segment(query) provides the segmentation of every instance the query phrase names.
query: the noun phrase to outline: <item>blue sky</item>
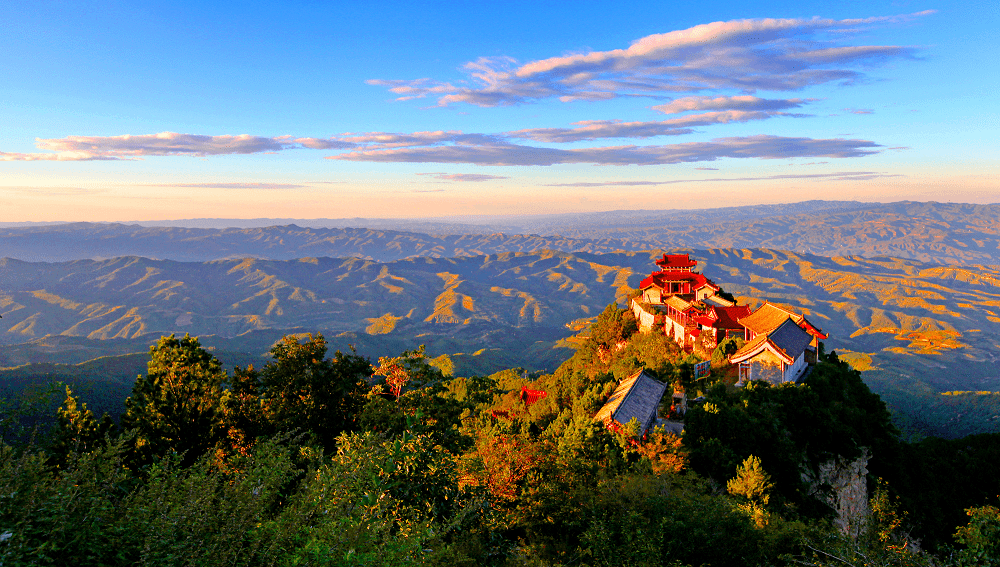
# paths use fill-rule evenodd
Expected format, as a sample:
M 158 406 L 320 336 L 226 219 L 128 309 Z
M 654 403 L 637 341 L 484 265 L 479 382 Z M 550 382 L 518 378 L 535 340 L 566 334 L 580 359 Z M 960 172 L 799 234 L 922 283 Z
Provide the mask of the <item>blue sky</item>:
M 529 214 L 626 209 L 693 208 L 824 199 L 998 202 L 998 11 L 994 2 L 653 2 L 560 4 L 468 2 L 458 4 L 286 2 L 35 2 L 7 5 L 0 37 L 0 199 L 3 221 L 89 221 L 276 217 L 309 218 L 444 216 L 467 214 Z

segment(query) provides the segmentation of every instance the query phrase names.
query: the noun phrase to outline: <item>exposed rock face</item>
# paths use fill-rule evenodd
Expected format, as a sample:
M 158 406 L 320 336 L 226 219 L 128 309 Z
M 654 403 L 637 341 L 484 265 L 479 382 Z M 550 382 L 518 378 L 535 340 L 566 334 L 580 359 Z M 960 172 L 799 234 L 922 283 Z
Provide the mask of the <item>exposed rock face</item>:
M 835 523 L 843 533 L 852 537 L 858 536 L 868 515 L 869 503 L 866 480 L 868 462 L 870 458 L 869 450 L 864 448 L 861 456 L 853 460 L 838 458 L 832 459 L 820 464 L 816 470 L 812 470 L 807 467 L 802 473 L 802 480 L 810 485 L 810 494 L 828 505 L 836 511 Z

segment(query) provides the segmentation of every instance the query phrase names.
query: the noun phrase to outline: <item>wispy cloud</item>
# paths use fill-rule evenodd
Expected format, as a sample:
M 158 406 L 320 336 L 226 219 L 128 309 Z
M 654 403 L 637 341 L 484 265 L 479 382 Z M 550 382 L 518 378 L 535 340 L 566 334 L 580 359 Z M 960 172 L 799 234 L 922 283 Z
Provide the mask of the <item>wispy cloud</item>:
M 697 142 L 667 145 L 602 147 L 571 149 L 546 148 L 512 144 L 472 145 L 456 145 L 356 151 L 328 157 L 335 160 L 372 162 L 455 163 L 502 166 L 515 165 L 528 165 L 543 166 L 572 163 L 587 163 L 601 165 L 659 165 L 703 161 L 712 161 L 722 158 L 747 158 L 770 159 L 802 157 L 860 157 L 879 152 L 881 146 L 868 140 L 799 138 L 762 135 L 758 136 L 722 138 L 707 142 Z
M 843 111 L 848 112 L 852 114 L 864 115 L 869 114 L 873 114 L 875 110 L 869 109 L 845 108 L 844 107 Z
M 509 177 L 483 174 L 451 174 L 440 172 L 428 172 L 426 173 L 415 173 L 419 176 L 430 176 L 436 179 L 444 181 L 475 182 L 481 182 L 495 180 L 500 180 L 509 179 Z
M 717 111 L 732 110 L 755 111 L 774 111 L 798 108 L 804 104 L 811 101 L 811 99 L 765 99 L 748 95 L 740 96 L 693 96 L 676 99 L 667 104 L 654 106 L 652 108 L 665 114 L 675 114 L 690 111 L 713 110 Z
M 537 141 L 560 143 L 609 138 L 646 138 L 658 136 L 669 136 L 693 133 L 692 127 L 703 126 L 734 122 L 744 122 L 767 119 L 776 116 L 790 116 L 801 117 L 807 115 L 772 112 L 731 110 L 691 115 L 683 117 L 661 121 L 627 122 L 618 120 L 600 121 L 584 121 L 575 123 L 577 128 L 554 128 L 528 129 L 508 132 L 504 135 L 512 138 L 529 139 Z
M 74 152 L 42 153 L 20 153 L 0 152 L 0 161 L 81 161 L 112 160 L 123 159 L 118 157 L 104 156 L 86 152 L 72 151 Z
M 852 83 L 865 76 L 856 69 L 858 65 L 913 55 L 912 48 L 892 45 L 844 45 L 857 28 L 909 20 L 932 12 L 928 11 L 910 15 L 844 20 L 820 19 L 764 19 L 717 22 L 640 38 L 626 48 L 559 56 L 520 64 L 510 57 L 484 57 L 463 65 L 473 86 L 456 86 L 451 83 L 424 78 L 413 80 L 371 80 L 369 84 L 386 86 L 402 100 L 436 95 L 439 106 L 460 102 L 486 107 L 522 104 L 555 97 L 563 101 L 608 99 L 623 96 L 661 97 L 664 93 L 724 90 L 752 93 L 758 90 L 787 91 L 829 82 Z
M 158 134 L 148 135 L 129 135 L 104 137 L 92 136 L 71 136 L 55 139 L 37 139 L 36 144 L 39 149 L 60 152 L 78 152 L 97 156 L 120 157 L 183 155 L 202 156 L 232 154 L 247 154 L 283 150 L 290 142 L 284 137 L 274 138 L 246 135 L 232 135 L 212 136 L 163 132 Z
M 499 142 L 501 138 L 497 136 L 487 134 L 465 133 L 458 131 L 421 131 L 423 132 L 403 133 L 376 132 L 343 134 L 335 138 L 356 147 L 363 147 L 367 149 L 380 149 L 404 147 L 425 146 L 447 143 L 464 144 L 486 144 Z
M 799 179 L 810 179 L 820 181 L 868 180 L 889 177 L 903 177 L 899 174 L 888 174 L 880 172 L 855 171 L 853 172 L 841 172 L 822 174 L 793 174 L 752 177 L 724 178 L 702 178 L 680 179 L 661 181 L 646 180 L 562 183 L 544 185 L 550 187 L 581 187 L 585 188 L 594 187 L 639 186 L 650 186 L 705 182 L 736 182 Z
M 336 147 L 353 149 L 325 159 L 349 161 L 431 163 L 462 163 L 484 165 L 551 165 L 565 163 L 590 163 L 600 165 L 653 165 L 716 160 L 725 157 L 771 159 L 798 157 L 860 157 L 881 151 L 881 146 L 872 141 L 855 139 L 814 139 L 801 137 L 757 136 L 722 138 L 707 142 L 641 146 L 629 145 L 566 149 L 540 147 L 513 143 L 508 139 L 515 138 L 558 143 L 609 138 L 642 138 L 691 132 L 682 127 L 764 119 L 783 114 L 752 111 L 722 111 L 691 115 L 657 122 L 588 121 L 578 123 L 575 128 L 530 129 L 498 134 L 465 133 L 457 131 L 346 134 L 326 140 L 344 143 Z M 143 156 L 211 156 L 268 152 L 275 147 L 281 149 L 306 148 L 299 142 L 304 138 L 243 136 L 213 136 L 164 133 L 155 135 L 104 137 L 71 136 L 66 138 L 39 140 L 39 147 L 56 151 L 51 154 L 0 154 L 4 156 L 41 156 L 34 159 L 137 159 Z M 164 186 L 249 189 L 256 188 L 299 188 L 303 185 L 243 182 L 213 183 L 168 184 Z M 486 181 L 503 177 L 472 174 L 440 174 L 439 179 L 450 181 Z
M 168 183 L 146 184 L 146 186 L 161 187 L 190 188 L 232 189 L 295 189 L 307 187 L 305 185 L 297 184 L 274 183 L 260 182 L 227 182 L 223 183 L 213 182 L 207 182 L 203 183 Z
M 697 129 L 722 124 L 811 116 L 795 112 L 815 99 L 797 98 L 762 98 L 753 95 L 756 90 L 788 91 L 831 81 L 850 82 L 861 79 L 860 66 L 912 55 L 912 48 L 888 45 L 851 45 L 849 40 L 866 27 L 904 21 L 931 13 L 923 12 L 910 15 L 848 20 L 814 19 L 766 19 L 717 22 L 640 38 L 626 48 L 565 55 L 522 64 L 509 57 L 481 58 L 465 65 L 472 83 L 457 84 L 425 78 L 413 80 L 372 80 L 368 83 L 386 87 L 401 98 L 435 97 L 439 105 L 463 102 L 481 106 L 497 106 L 528 103 L 548 98 L 597 100 L 626 96 L 663 98 L 680 96 L 651 108 L 674 117 L 663 120 L 587 120 L 572 123 L 569 127 L 530 128 L 490 134 L 437 129 L 413 132 L 348 132 L 325 137 L 184 134 L 175 132 L 114 136 L 76 136 L 36 139 L 37 153 L 0 153 L 0 161 L 31 161 L 134 160 L 152 156 L 212 156 L 261 154 L 310 149 L 338 153 L 326 159 L 353 161 L 430 163 L 462 163 L 486 165 L 550 165 L 564 163 L 590 163 L 602 165 L 643 165 L 711 161 L 726 157 L 770 159 L 793 157 L 859 157 L 883 151 L 877 143 L 868 140 L 765 136 L 722 138 L 707 142 L 639 146 L 627 145 L 566 149 L 528 145 L 524 140 L 546 144 L 575 143 L 607 139 L 634 140 L 691 134 Z M 487 181 L 493 178 L 456 174 L 440 181 Z M 865 109 L 844 109 L 849 112 L 872 113 Z M 200 186 L 223 189 L 230 184 Z
M 162 132 L 147 135 L 95 136 L 71 136 L 49 139 L 36 139 L 36 147 L 53 153 L 0 153 L 0 161 L 77 161 L 138 159 L 149 156 L 188 156 L 199 157 L 227 155 L 270 153 L 297 148 L 324 149 L 346 149 L 359 147 L 354 143 L 343 139 L 293 138 L 289 136 L 266 137 L 249 135 L 205 135 Z

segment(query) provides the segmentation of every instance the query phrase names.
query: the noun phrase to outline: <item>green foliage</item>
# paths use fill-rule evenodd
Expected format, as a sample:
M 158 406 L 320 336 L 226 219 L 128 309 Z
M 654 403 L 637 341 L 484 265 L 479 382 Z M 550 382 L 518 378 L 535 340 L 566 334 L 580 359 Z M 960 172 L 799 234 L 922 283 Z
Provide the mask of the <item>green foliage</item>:
M 728 337 L 723 339 L 712 353 L 711 360 L 713 367 L 729 364 L 728 360 L 730 356 L 738 351 L 745 343 L 743 337 Z
M 735 390 L 721 385 L 713 387 L 707 395 L 706 403 L 689 411 L 685 419 L 684 443 L 692 451 L 691 462 L 695 470 L 719 481 L 733 477 L 739 464 L 752 454 L 757 456 L 773 477 L 777 492 L 785 503 L 796 504 L 806 515 L 822 515 L 830 510 L 809 497 L 801 475 L 803 466 L 813 469 L 835 457 L 851 460 L 861 456 L 863 448 L 873 448 L 876 452 L 891 441 L 895 433 L 885 406 L 861 381 L 859 373 L 842 364 L 819 363 L 802 385 L 787 384 L 775 387 L 756 382 Z
M 428 364 L 440 371 L 444 377 L 452 377 L 454 374 L 454 363 L 447 354 L 443 354 L 428 360 Z
M 768 504 L 773 485 L 770 481 L 770 477 L 763 468 L 758 457 L 751 455 L 738 467 L 734 478 L 727 481 L 727 491 L 734 496 L 742 496 L 752 503 L 764 506 Z
M 590 565 L 745 565 L 759 565 L 768 554 L 793 550 L 797 533 L 783 538 L 784 542 L 769 539 L 766 534 L 755 527 L 748 516 L 726 497 L 712 495 L 707 485 L 696 478 L 670 475 L 656 476 L 624 476 L 602 483 L 593 501 L 583 510 L 589 524 L 581 539 L 583 553 Z
M 125 564 L 150 565 L 635 565 L 928 565 L 930 558 L 907 548 L 906 520 L 926 518 L 941 494 L 956 501 L 940 508 L 940 522 L 952 521 L 953 507 L 981 506 L 949 525 L 963 549 L 952 556 L 962 565 L 994 565 L 1000 513 L 981 499 L 995 487 L 996 438 L 971 438 L 955 444 L 932 439 L 913 446 L 895 443 L 885 407 L 846 364 L 827 361 L 817 366 L 803 385 L 712 386 L 704 403 L 689 411 L 684 442 L 660 429 L 640 438 L 635 420 L 614 434 L 592 418 L 622 377 L 644 367 L 664 381 L 691 386 L 690 359 L 668 339 L 651 333 L 604 345 L 590 339 L 552 375 L 527 375 L 519 368 L 490 377 L 446 378 L 421 349 L 386 359 L 407 375 L 398 397 L 366 386 L 372 365 L 355 354 L 327 358 L 324 337 L 286 338 L 273 346 L 272 361 L 261 369 L 237 369 L 227 392 L 220 364 L 193 339 L 165 337 L 151 351 L 149 372 L 129 402 L 131 430 L 116 440 L 68 388 L 50 452 L 0 445 L 0 565 Z M 833 457 L 852 459 L 866 450 L 875 454 L 869 470 L 894 472 L 892 494 L 881 484 L 871 502 L 871 515 L 854 540 L 839 535 L 823 520 L 825 505 L 812 500 L 802 478 Z M 181 415 L 193 415 L 191 429 L 210 422 L 200 446 L 186 450 L 162 432 Z M 141 470 L 130 460 L 140 435 L 149 450 Z M 524 386 L 547 394 L 531 405 L 519 395 Z M 207 402 L 202 406 L 176 399 L 182 391 Z M 602 324 L 613 329 L 616 316 L 609 310 Z M 301 436 L 272 438 L 281 431 L 300 431 Z M 921 459 L 940 460 L 947 464 L 913 464 Z M 910 515 L 902 507 L 920 503 Z
M 358 425 L 362 429 L 393 437 L 405 434 L 424 434 L 430 436 L 436 444 L 441 445 L 456 453 L 468 447 L 471 441 L 459 431 L 462 415 L 470 409 L 471 404 L 460 402 L 445 395 L 447 391 L 440 383 L 432 386 L 406 392 L 397 399 L 391 400 L 374 390 L 368 397 L 366 404 L 359 412 Z
M 955 535 L 956 541 L 966 547 L 957 553 L 957 564 L 962 567 L 992 567 L 1000 564 L 1000 509 L 994 506 L 984 506 L 966 509 L 969 520 L 967 525 L 959 527 Z
M 0 396 L 0 442 L 11 444 L 20 447 L 26 447 L 42 441 L 47 435 L 52 425 L 53 401 L 65 386 L 58 382 L 47 382 L 18 392 Z
M 517 390 L 531 382 L 533 378 L 537 378 L 537 375 L 533 377 L 523 368 L 518 367 L 502 370 L 490 375 L 489 378 L 497 383 L 497 387 L 501 390 Z
M 227 377 L 218 360 L 201 346 L 198 340 L 187 335 L 180 339 L 170 336 L 159 339 L 157 344 L 151 347 L 147 375 L 137 377 L 131 396 L 126 400 L 126 410 L 121 421 L 124 429 L 135 429 L 136 457 L 138 464 L 148 464 L 163 456 L 173 453 L 182 454 L 185 465 L 192 463 L 220 440 L 224 432 L 223 418 L 227 395 L 225 388 Z
M 62 405 L 57 411 L 57 426 L 50 446 L 53 462 L 61 464 L 65 464 L 70 455 L 76 453 L 89 453 L 106 443 L 108 436 L 115 430 L 115 425 L 109 416 L 105 413 L 100 422 L 96 419 L 85 403 L 79 403 L 70 388 L 66 386 L 66 398 Z
M 30 450 L 18 454 L 9 446 L 0 444 L 0 565 L 101 565 L 127 563 L 121 543 L 127 532 L 127 526 L 118 523 L 125 506 L 123 500 L 133 483 L 121 460 L 131 440 L 124 438 L 87 454 L 70 454 L 58 472 L 47 464 L 48 459 L 44 453 Z
M 258 443 L 251 454 L 231 459 L 223 471 L 209 459 L 202 459 L 192 466 L 183 467 L 177 459 L 163 459 L 154 466 L 146 482 L 127 498 L 120 524 L 123 528 L 122 543 L 131 564 L 158 565 L 206 565 L 273 564 L 283 560 L 283 553 L 260 527 L 272 514 L 289 482 L 297 474 L 288 449 L 270 441 Z
M 420 345 L 417 349 L 404 351 L 399 357 L 379 357 L 379 365 L 372 371 L 372 377 L 384 376 L 382 383 L 377 384 L 398 398 L 406 385 L 412 388 L 418 388 L 426 385 L 439 383 L 444 380 L 443 372 L 435 361 L 427 359 L 425 345 Z
M 443 383 L 444 390 L 441 395 L 466 405 L 471 409 L 491 403 L 498 394 L 502 393 L 502 389 L 494 378 L 488 377 L 473 376 L 468 378 L 462 377 L 453 378 Z
M 898 496 L 902 505 L 909 513 L 915 537 L 920 538 L 925 549 L 934 549 L 950 543 L 956 526 L 967 523 L 966 508 L 985 505 L 1000 494 L 1000 484 L 995 468 L 1000 460 L 1000 434 L 982 434 L 959 439 L 949 440 L 929 438 L 916 443 L 890 443 L 874 452 L 869 467 L 871 473 L 887 480 L 894 494 Z
M 270 436 L 280 432 L 303 430 L 312 433 L 323 447 L 332 450 L 339 434 L 354 428 L 357 414 L 365 402 L 366 378 L 371 375 L 371 366 L 368 360 L 355 354 L 347 354 L 337 351 L 331 359 L 326 359 L 327 345 L 322 334 L 310 335 L 302 343 L 293 336 L 286 336 L 271 349 L 272 359 L 260 371 L 250 367 L 235 369 L 233 379 L 233 397 L 229 411 L 233 427 L 247 431 L 247 437 Z
M 590 330 L 590 338 L 595 344 L 605 348 L 611 348 L 618 343 L 631 337 L 638 329 L 636 321 L 630 309 L 618 309 L 617 304 L 613 303 L 608 305 L 593 324 Z
M 332 459 L 309 473 L 303 487 L 278 517 L 262 527 L 289 553 L 285 560 L 290 564 L 333 565 L 413 565 L 448 532 L 450 526 L 439 522 L 449 517 L 454 521 L 462 514 L 454 514 L 459 499 L 454 459 L 426 436 L 407 436 L 394 440 L 384 440 L 372 433 L 341 435 L 337 440 L 337 453 Z
M 661 333 L 636 333 L 622 351 L 614 354 L 610 369 L 619 380 L 641 369 L 645 369 L 668 384 L 678 383 L 689 384 L 693 376 L 693 363 L 700 361 L 695 356 L 685 354 L 673 340 Z

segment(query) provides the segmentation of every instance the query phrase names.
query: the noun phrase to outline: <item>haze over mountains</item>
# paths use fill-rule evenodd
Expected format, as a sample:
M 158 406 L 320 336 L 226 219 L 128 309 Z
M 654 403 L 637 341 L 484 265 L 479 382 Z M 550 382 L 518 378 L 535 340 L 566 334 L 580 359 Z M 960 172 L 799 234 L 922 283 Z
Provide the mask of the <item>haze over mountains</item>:
M 32 261 L 53 261 L 133 255 L 153 258 L 193 261 L 249 257 L 281 259 L 308 257 L 356 257 L 386 262 L 411 257 L 450 257 L 546 250 L 592 253 L 670 248 L 768 248 L 826 255 L 891 256 L 945 264 L 1000 264 L 1000 205 L 983 205 L 903 202 L 890 204 L 812 201 L 803 203 L 695 210 L 631 211 L 491 219 L 479 217 L 410 220 L 376 219 L 303 220 L 285 219 L 168 221 L 127 224 L 79 223 L 56 225 L 9 226 L 0 230 L 0 256 Z M 170 222 L 174 226 L 151 226 Z

